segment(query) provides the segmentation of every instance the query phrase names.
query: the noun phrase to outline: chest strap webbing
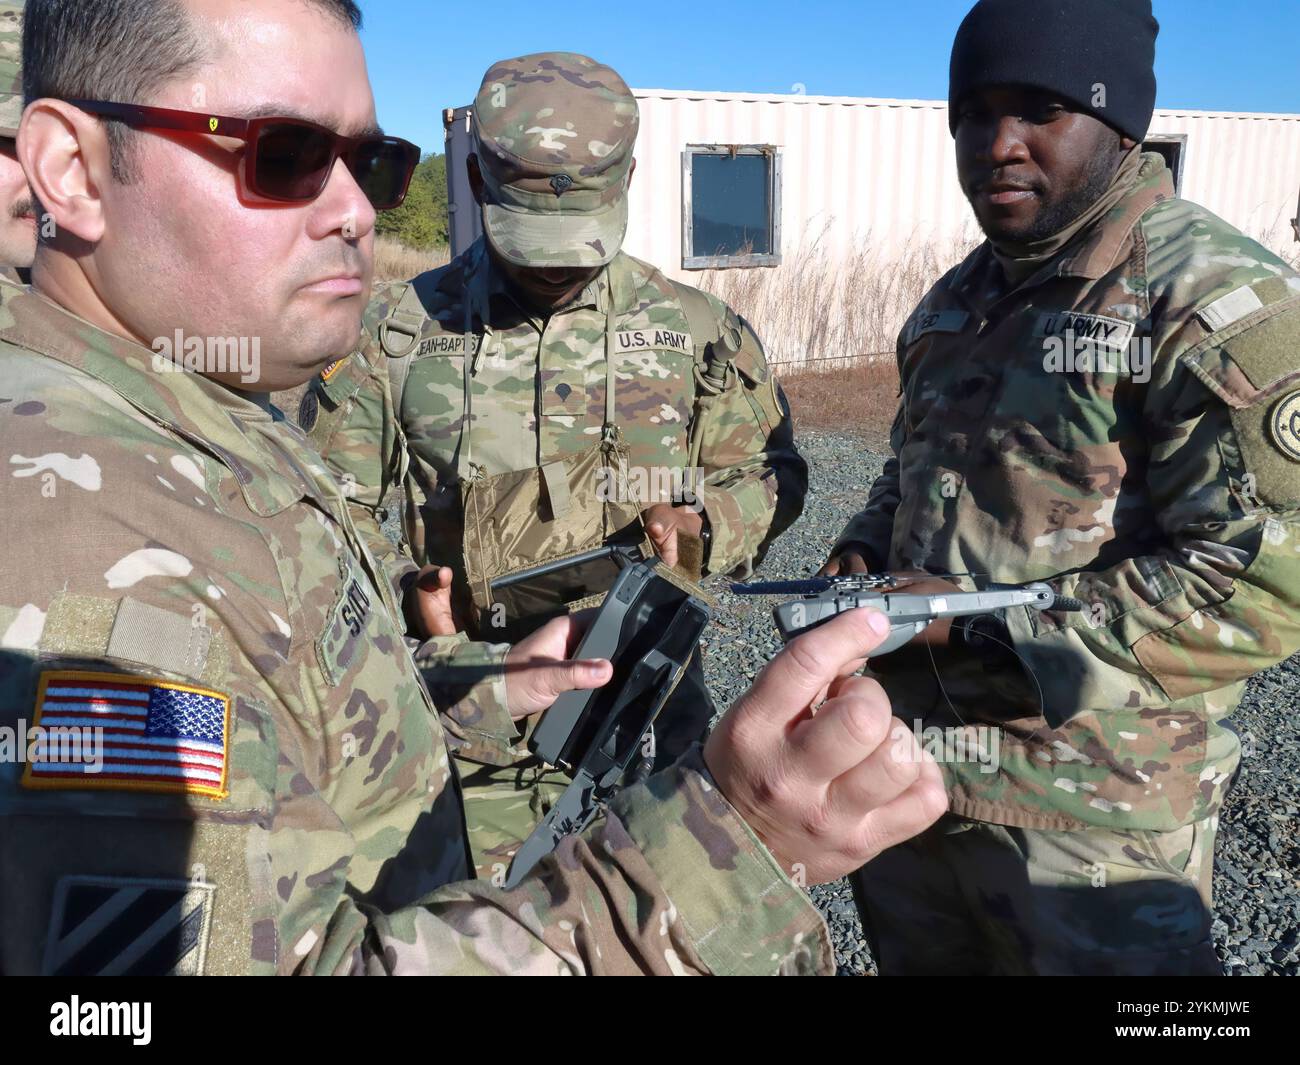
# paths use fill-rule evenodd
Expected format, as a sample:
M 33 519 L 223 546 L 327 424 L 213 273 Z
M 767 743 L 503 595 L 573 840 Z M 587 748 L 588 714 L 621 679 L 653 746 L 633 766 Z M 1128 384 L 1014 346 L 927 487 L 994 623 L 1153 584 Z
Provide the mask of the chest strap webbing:
M 706 348 L 721 337 L 721 325 L 706 295 L 698 289 L 675 280 L 670 279 L 680 305 L 687 319 L 693 342 L 696 364 L 703 368 L 707 361 Z
M 388 359 L 388 374 L 390 397 L 397 420 L 400 425 L 402 400 L 410 365 L 417 349 L 424 322 L 428 316 L 413 283 L 408 283 L 391 315 L 379 325 L 378 336 L 381 348 Z

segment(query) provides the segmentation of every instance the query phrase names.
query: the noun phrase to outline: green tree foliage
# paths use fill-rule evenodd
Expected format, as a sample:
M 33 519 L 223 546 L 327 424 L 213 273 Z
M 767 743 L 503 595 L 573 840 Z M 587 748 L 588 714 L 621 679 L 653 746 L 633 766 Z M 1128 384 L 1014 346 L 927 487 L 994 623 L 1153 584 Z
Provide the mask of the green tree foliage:
M 429 250 L 448 243 L 446 164 L 445 155 L 429 154 L 424 157 L 415 171 L 406 200 L 400 208 L 379 214 L 376 226 L 376 233 L 394 238 L 411 248 Z

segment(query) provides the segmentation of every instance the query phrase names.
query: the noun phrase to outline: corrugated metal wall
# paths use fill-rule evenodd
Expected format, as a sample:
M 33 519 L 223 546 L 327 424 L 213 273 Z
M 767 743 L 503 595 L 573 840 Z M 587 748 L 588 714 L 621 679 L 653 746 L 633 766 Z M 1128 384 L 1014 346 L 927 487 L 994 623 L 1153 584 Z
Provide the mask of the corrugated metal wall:
M 642 110 L 626 250 L 678 278 L 705 284 L 750 317 L 767 343 L 769 356 L 781 363 L 834 363 L 890 351 L 897 328 L 926 289 L 980 235 L 957 181 L 945 102 L 635 90 Z M 1159 110 L 1154 118 L 1152 136 L 1185 136 L 1182 193 L 1288 257 L 1300 255 L 1291 227 L 1300 191 L 1300 115 L 1260 115 Z M 775 145 L 782 151 L 781 266 L 702 274 L 682 269 L 682 153 L 687 144 Z M 448 115 L 448 172 L 455 212 L 452 216 L 453 250 L 465 248 L 481 230 L 463 173 L 468 143 L 467 107 Z
M 892 249 L 924 241 L 959 241 L 977 236 L 970 210 L 957 184 L 945 102 L 636 90 L 642 115 L 627 249 L 678 276 L 689 276 L 681 268 L 681 154 L 687 143 L 772 144 L 783 149 L 783 255 L 819 237 L 841 247 L 867 242 Z M 1272 234 L 1275 248 L 1294 247 L 1290 225 L 1300 188 L 1300 116 L 1161 111 L 1156 114 L 1151 133 L 1187 135 L 1182 193 L 1255 237 Z
M 1289 222 L 1297 214 L 1297 197 L 1300 192 L 1300 115 L 1246 114 L 1159 110 L 1154 117 L 1151 134 L 1184 134 L 1188 137 L 1182 196 L 1206 207 L 1252 237 L 1263 240 L 1274 250 L 1294 255 L 1299 248 Z
M 681 277 L 681 155 L 687 143 L 770 144 L 781 148 L 783 156 L 782 219 L 784 256 L 816 239 L 837 248 L 865 239 L 894 248 L 906 240 L 955 237 L 972 224 L 951 165 L 945 106 L 930 102 L 795 97 L 707 96 L 639 91 L 641 128 L 627 249 Z

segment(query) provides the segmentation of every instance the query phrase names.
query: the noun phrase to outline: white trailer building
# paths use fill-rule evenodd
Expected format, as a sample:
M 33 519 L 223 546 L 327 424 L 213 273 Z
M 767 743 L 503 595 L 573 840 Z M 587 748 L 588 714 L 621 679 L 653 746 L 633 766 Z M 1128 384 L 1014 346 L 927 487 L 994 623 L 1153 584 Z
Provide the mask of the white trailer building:
M 837 360 L 892 350 L 892 336 L 914 299 L 980 237 L 957 181 L 945 101 L 931 101 L 652 90 L 634 90 L 642 112 L 626 250 L 676 277 L 724 294 L 759 326 L 776 361 Z M 1167 156 L 1181 196 L 1197 202 L 1289 259 L 1299 258 L 1300 116 L 1157 109 L 1146 146 Z M 469 107 L 445 112 L 453 254 L 477 237 L 481 227 L 464 174 Z

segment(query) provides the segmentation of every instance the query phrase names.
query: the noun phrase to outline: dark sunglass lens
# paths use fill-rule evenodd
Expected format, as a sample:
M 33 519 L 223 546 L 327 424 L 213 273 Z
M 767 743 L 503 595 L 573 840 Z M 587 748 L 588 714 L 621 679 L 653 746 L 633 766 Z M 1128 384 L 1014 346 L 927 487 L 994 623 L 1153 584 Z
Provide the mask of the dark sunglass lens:
M 258 135 L 255 173 L 252 178 L 253 191 L 272 198 L 307 202 L 319 195 L 328 179 L 333 159 L 333 139 L 327 132 L 299 124 L 264 125 Z
M 406 145 L 388 141 L 376 140 L 358 145 L 351 155 L 349 162 L 350 169 L 359 187 L 377 210 L 393 209 L 402 203 L 411 174 L 418 160 Z

